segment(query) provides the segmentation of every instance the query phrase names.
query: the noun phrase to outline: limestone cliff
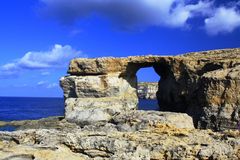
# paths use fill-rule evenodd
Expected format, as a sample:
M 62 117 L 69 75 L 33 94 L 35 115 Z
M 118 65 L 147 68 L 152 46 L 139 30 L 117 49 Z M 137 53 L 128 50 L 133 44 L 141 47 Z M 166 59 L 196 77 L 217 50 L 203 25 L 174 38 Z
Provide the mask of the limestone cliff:
M 240 49 L 228 49 L 224 50 L 220 50 L 192 53 L 176 56 L 138 56 L 122 58 L 116 58 L 110 57 L 106 58 L 86 59 L 75 59 L 71 61 L 68 71 L 69 75 L 61 79 L 61 85 L 64 91 L 64 95 L 66 100 L 66 118 L 70 121 L 80 123 L 91 123 L 95 121 L 110 121 L 111 117 L 124 111 L 133 110 L 137 109 L 138 100 L 137 95 L 137 88 L 136 73 L 140 68 L 149 67 L 153 67 L 157 74 L 161 77 L 158 86 L 157 98 L 162 111 L 180 112 L 186 113 L 193 117 L 195 126 L 199 128 L 210 128 L 216 130 L 220 130 L 228 128 L 236 128 L 239 121 L 240 103 Z
M 158 90 L 158 83 L 151 82 L 153 83 L 147 82 L 140 82 L 139 84 L 138 82 L 137 89 L 138 98 L 143 99 L 156 99 L 157 97 L 156 98 L 156 93 Z

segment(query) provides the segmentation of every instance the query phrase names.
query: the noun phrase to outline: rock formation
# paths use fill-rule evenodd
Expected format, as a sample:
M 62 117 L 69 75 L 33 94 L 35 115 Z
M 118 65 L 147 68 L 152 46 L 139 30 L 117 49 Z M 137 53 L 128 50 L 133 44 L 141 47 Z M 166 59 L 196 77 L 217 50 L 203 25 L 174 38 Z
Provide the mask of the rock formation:
M 158 90 L 158 83 L 151 82 L 153 83 L 147 82 L 140 82 L 139 84 L 138 82 L 137 90 L 138 98 L 143 99 L 154 99 L 158 98 L 156 97 L 156 93 Z
M 240 136 L 239 131 L 225 131 L 222 133 L 215 133 L 210 130 L 200 130 L 194 129 L 191 117 L 181 113 L 160 112 L 150 111 L 130 111 L 114 116 L 112 122 L 104 123 L 97 123 L 80 127 L 79 125 L 67 122 L 64 118 L 54 118 L 31 121 L 9 122 L 5 122 L 5 124 L 18 126 L 18 131 L 12 132 L 0 132 L 0 160 L 15 160 L 19 159 L 24 160 L 63 160 L 67 159 L 76 160 L 88 160 L 92 159 L 97 160 L 150 160 L 154 159 L 158 160 L 167 159 L 225 159 L 238 160 L 240 157 Z
M 225 50 L 220 50 L 192 53 L 176 56 L 138 56 L 123 58 L 115 58 L 77 59 L 71 61 L 68 71 L 69 75 L 61 79 L 61 85 L 64 91 L 66 110 L 65 116 L 68 121 L 83 124 L 94 123 L 99 121 L 104 122 L 111 121 L 113 116 L 122 112 L 137 109 L 138 100 L 137 95 L 137 88 L 136 73 L 140 68 L 149 67 L 153 67 L 157 74 L 161 77 L 158 88 L 157 97 L 161 111 L 179 112 L 186 113 L 193 118 L 195 126 L 199 128 L 210 128 L 216 130 L 222 130 L 228 128 L 237 128 L 237 124 L 239 120 L 240 102 L 240 49 L 227 49 Z
M 119 58 L 77 59 L 72 60 L 69 69 L 68 76 L 61 78 L 61 83 L 64 93 L 66 107 L 65 112 L 65 117 L 56 117 L 37 120 L 4 122 L 0 122 L 0 126 L 13 126 L 17 130 L 13 132 L 0 132 L 0 160 L 7 160 L 62 160 L 66 159 L 77 160 L 129 160 L 196 159 L 227 159 L 236 160 L 240 159 L 240 131 L 226 129 L 236 129 L 239 120 L 240 86 L 240 49 L 230 49 L 187 54 L 173 57 L 150 56 Z M 136 109 L 138 104 L 136 73 L 141 67 L 153 67 L 161 79 L 158 84 L 157 98 L 162 111 L 141 111 Z M 210 128 L 214 130 L 224 130 L 220 132 L 209 130 L 194 129 L 194 125 L 200 128 Z

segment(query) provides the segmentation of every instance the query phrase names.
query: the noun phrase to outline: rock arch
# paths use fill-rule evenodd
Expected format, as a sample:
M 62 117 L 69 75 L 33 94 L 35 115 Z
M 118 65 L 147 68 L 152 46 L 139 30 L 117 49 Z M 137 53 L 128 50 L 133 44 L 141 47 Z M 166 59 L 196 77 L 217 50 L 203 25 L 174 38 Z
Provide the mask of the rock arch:
M 137 88 L 136 73 L 140 68 L 147 67 L 153 67 L 157 74 L 161 77 L 157 94 L 157 99 L 161 102 L 159 104 L 162 111 L 183 112 L 192 116 L 196 127 L 205 128 L 221 129 L 236 126 L 239 120 L 240 92 L 240 49 L 231 49 L 227 50 L 220 50 L 204 52 L 199 52 L 178 56 L 136 56 L 124 58 L 116 58 L 110 57 L 106 58 L 86 59 L 75 59 L 71 61 L 68 72 L 71 75 L 61 78 L 61 85 L 64 91 L 66 110 L 65 115 L 67 120 L 81 124 L 105 121 L 110 121 L 112 117 L 118 113 L 136 109 L 138 101 L 136 89 Z

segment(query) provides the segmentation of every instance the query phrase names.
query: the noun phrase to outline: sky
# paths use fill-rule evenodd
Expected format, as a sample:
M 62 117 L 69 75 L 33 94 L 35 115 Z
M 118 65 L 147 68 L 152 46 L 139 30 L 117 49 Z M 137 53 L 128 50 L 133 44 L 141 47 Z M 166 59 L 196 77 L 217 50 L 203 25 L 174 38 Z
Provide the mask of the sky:
M 240 1 L 236 0 L 123 0 L 26 0 L 22 1 L 18 0 L 2 0 L 0 7 L 0 36 L 0 96 L 41 97 L 62 97 L 63 93 L 59 85 L 59 78 L 66 75 L 68 65 L 70 60 L 77 57 L 86 57 L 90 58 L 108 56 L 121 57 L 137 55 L 174 55 L 197 51 L 228 48 L 235 48 L 240 47 Z M 159 77 L 154 73 L 153 69 L 142 69 L 137 73 L 139 81 L 158 81 Z

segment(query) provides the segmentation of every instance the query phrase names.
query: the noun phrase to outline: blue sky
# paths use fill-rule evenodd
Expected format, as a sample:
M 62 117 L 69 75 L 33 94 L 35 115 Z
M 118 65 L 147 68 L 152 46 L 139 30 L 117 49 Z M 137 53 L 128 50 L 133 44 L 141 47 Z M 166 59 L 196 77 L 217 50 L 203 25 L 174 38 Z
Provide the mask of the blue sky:
M 2 0 L 0 8 L 0 18 L 1 22 L 0 29 L 0 82 L 0 96 L 9 96 L 62 97 L 62 92 L 58 83 L 60 77 L 66 75 L 68 63 L 73 57 L 90 57 L 115 56 L 120 57 L 124 56 L 153 54 L 158 55 L 174 55 L 187 52 L 226 48 L 233 48 L 240 47 L 240 2 L 237 0 L 217 0 L 213 1 L 185 0 L 91 0 L 26 0 L 22 1 L 18 0 Z M 143 69 L 138 73 L 139 81 L 157 81 L 158 78 L 152 70 Z

